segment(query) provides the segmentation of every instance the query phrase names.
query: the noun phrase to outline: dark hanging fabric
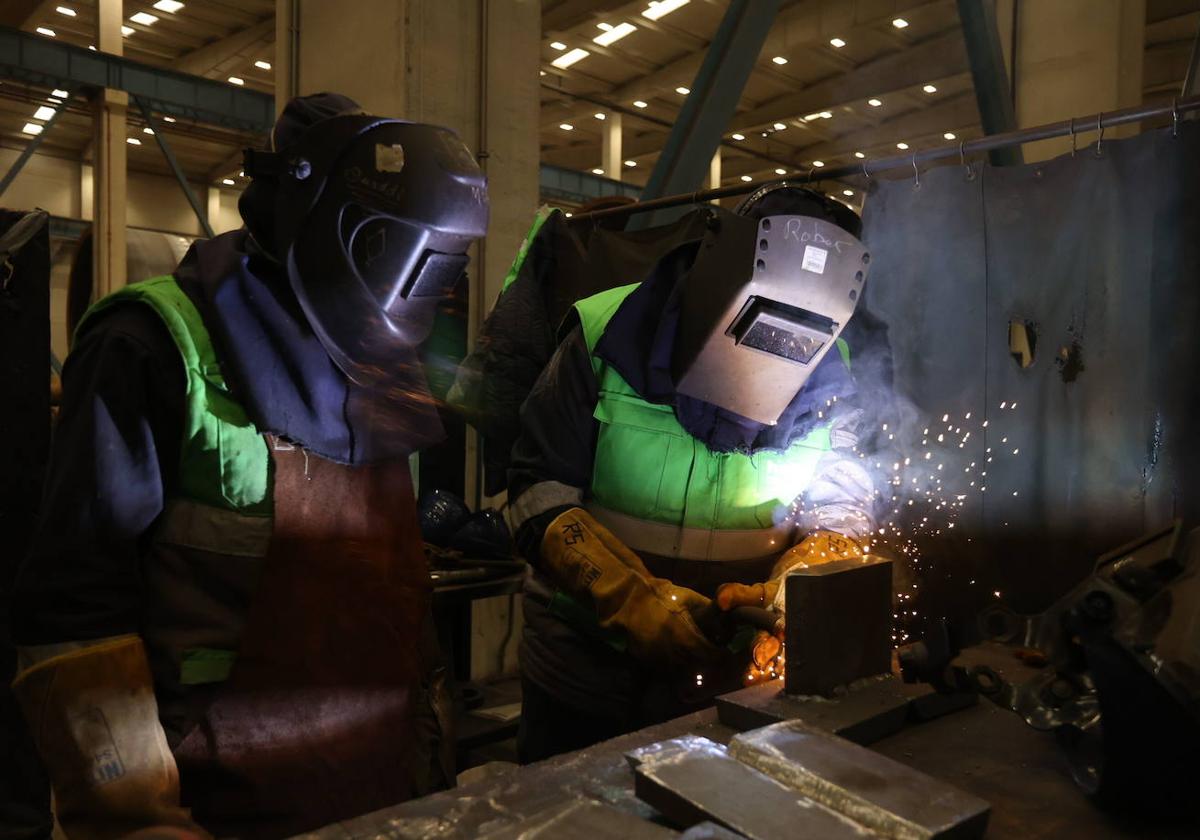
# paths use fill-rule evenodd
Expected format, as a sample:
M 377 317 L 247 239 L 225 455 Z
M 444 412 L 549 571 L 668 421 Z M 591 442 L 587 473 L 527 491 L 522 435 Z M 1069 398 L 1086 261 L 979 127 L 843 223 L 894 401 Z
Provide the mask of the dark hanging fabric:
M 919 188 L 911 177 L 874 182 L 866 203 L 864 239 L 872 253 L 872 306 L 889 323 L 898 396 L 907 402 L 904 422 L 893 430 L 897 470 L 880 458 L 881 470 L 897 478 L 895 508 L 904 533 L 926 540 L 925 582 L 977 597 L 946 599 L 975 606 L 1000 598 L 1020 611 L 1043 609 L 1086 573 L 1100 554 L 1176 517 L 1200 525 L 1200 450 L 1193 438 L 1200 410 L 1196 371 L 1200 357 L 1200 191 L 1195 190 L 1200 162 L 1200 128 L 1185 122 L 1174 137 L 1169 127 L 1048 161 L 1017 167 L 947 166 L 921 173 Z M 1033 362 L 1022 368 L 1009 350 L 1010 323 L 1034 338 Z M 946 507 L 936 512 L 922 490 L 936 487 L 932 498 L 962 503 L 950 532 Z

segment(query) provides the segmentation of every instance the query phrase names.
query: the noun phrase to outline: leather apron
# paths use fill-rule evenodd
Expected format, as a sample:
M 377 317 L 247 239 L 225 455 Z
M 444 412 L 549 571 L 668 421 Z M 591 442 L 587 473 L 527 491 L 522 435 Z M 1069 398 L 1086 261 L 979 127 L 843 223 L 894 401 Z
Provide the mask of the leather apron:
M 453 778 L 453 750 L 444 670 L 439 667 L 430 611 L 429 575 L 418 527 L 411 477 L 406 459 L 358 466 L 340 465 L 269 437 L 274 473 L 274 531 L 230 680 L 216 686 L 196 714 L 197 723 L 176 749 L 184 799 L 198 822 L 218 836 L 268 838 L 287 836 L 400 802 L 448 785 Z

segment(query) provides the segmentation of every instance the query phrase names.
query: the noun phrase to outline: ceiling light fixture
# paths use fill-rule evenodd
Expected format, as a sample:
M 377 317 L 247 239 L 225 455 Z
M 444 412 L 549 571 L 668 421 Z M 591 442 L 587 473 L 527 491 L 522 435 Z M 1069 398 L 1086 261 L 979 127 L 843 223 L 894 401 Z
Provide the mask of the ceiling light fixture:
M 909 22 L 903 18 L 896 18 L 892 20 L 892 24 L 895 28 L 900 29 L 906 28 L 909 26 Z
M 786 170 L 782 168 L 776 168 L 775 171 L 776 174 L 781 176 L 786 174 Z
M 569 123 L 563 123 L 559 125 L 559 129 L 566 131 L 572 131 L 575 127 Z
M 773 63 L 780 66 L 788 64 L 788 59 L 782 56 L 776 56 L 772 58 Z
M 881 100 L 877 98 L 873 98 L 868 100 L 868 104 L 873 107 L 879 107 L 883 104 Z
M 944 139 L 948 140 L 952 140 L 957 139 L 956 134 L 952 132 L 945 132 L 943 135 Z
M 155 133 L 153 129 L 148 126 L 143 128 L 143 132 L 144 134 L 153 136 Z
M 676 93 L 685 96 L 691 93 L 690 89 L 684 86 L 680 86 L 675 89 Z
M 222 184 L 229 186 L 234 186 L 235 184 L 234 180 L 227 178 L 222 179 Z
M 158 21 L 157 16 L 144 12 L 138 12 L 130 16 L 130 21 L 147 26 L 151 26 Z
M 553 61 L 552 65 L 560 69 L 565 69 L 590 55 L 589 51 L 579 48 L 575 48 L 563 54 Z
M 910 147 L 906 142 L 898 142 L 896 145 L 898 149 L 902 150 L 906 150 Z
M 734 133 L 731 135 L 731 139 L 737 141 L 741 141 L 745 140 L 745 136 L 740 133 Z
M 773 124 L 774 131 L 782 131 L 787 128 L 786 124 L 779 122 Z
M 637 100 L 633 102 L 634 106 L 640 109 L 648 108 L 648 103 L 642 100 Z
M 688 4 L 689 0 L 650 0 L 649 6 L 640 14 L 645 17 L 652 20 L 658 20 L 683 6 Z
M 123 37 L 127 37 L 133 34 L 136 30 L 132 27 L 125 25 L 121 25 L 121 32 Z
M 846 190 L 843 190 L 843 195 L 848 197 L 852 197 L 854 194 L 853 190 L 848 189 L 844 189 Z
M 265 71 L 270 71 L 272 67 L 271 63 L 264 60 L 259 60 L 254 62 L 254 66 Z
M 625 160 L 624 163 L 625 167 L 633 168 L 637 166 L 636 161 L 630 160 Z
M 754 179 L 749 175 L 744 175 L 740 177 L 743 182 L 750 182 Z
M 68 91 L 61 89 L 54 89 L 51 95 L 58 98 L 63 99 L 69 98 L 69 95 Z
M 854 157 L 858 159 L 863 159 L 865 158 L 865 154 L 860 151 L 856 151 L 855 153 L 854 151 Z
M 924 92 L 928 94 L 932 94 L 937 92 L 937 87 L 932 84 L 927 84 L 922 87 Z
M 53 117 L 56 112 L 56 109 L 46 106 L 41 106 L 34 112 L 33 119 L 41 121 L 46 121 Z
M 136 146 L 140 146 L 141 142 L 139 138 L 133 137 L 128 137 L 127 140 L 127 144 Z
M 595 168 L 590 171 L 594 174 L 601 176 L 605 174 L 605 170 L 601 168 Z
M 594 118 L 598 120 L 603 121 L 606 119 L 606 115 L 602 112 L 598 112 L 594 114 Z
M 177 0 L 159 0 L 153 4 L 153 8 L 167 13 L 174 14 L 184 7 L 184 3 Z
M 166 122 L 171 123 L 175 123 L 177 119 L 171 116 L 164 116 L 163 119 Z
M 825 163 L 820 160 L 814 160 L 812 163 L 813 167 L 818 168 L 824 167 Z
M 831 119 L 833 115 L 828 111 L 822 111 L 819 116 L 823 119 Z
M 245 84 L 244 79 L 234 76 L 228 77 L 228 82 L 235 85 L 239 86 L 243 86 Z
M 50 37 L 56 37 L 56 34 L 54 30 L 47 27 L 40 26 L 36 28 L 36 32 L 43 35 Z
M 23 133 L 31 135 L 37 135 L 41 133 L 43 129 L 43 126 L 32 122 L 27 122 L 22 129 Z
M 840 49 L 846 45 L 846 41 L 838 37 L 833 37 L 829 43 L 834 47 Z
M 594 42 L 603 46 L 607 46 L 625 37 L 635 31 L 637 27 L 627 22 L 623 22 L 614 27 L 606 24 L 600 26 L 606 30 L 602 34 L 593 38 Z
M 72 17 L 76 17 L 77 14 L 75 10 L 72 8 L 64 6 L 56 6 L 56 12 L 65 16 Z
M 567 45 L 564 43 L 559 41 L 555 41 L 550 43 L 551 48 L 557 51 L 561 51 L 565 50 Z
M 809 122 L 814 121 L 821 118 L 821 114 L 819 113 L 814 113 L 804 116 L 803 119 L 805 122 Z

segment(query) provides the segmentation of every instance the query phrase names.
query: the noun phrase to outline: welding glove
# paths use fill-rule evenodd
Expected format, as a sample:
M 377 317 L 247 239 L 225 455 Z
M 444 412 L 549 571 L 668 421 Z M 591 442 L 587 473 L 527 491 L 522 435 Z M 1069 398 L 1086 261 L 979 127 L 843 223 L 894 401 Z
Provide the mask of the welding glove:
M 116 637 L 41 661 L 20 673 L 12 685 L 53 786 L 58 820 L 69 840 L 108 840 L 149 828 L 178 828 L 195 837 L 206 838 L 210 835 L 191 821 L 188 811 L 180 806 L 178 772 L 159 720 L 151 675 L 142 640 L 134 635 Z
M 785 595 L 784 578 L 791 570 L 865 555 L 864 549 L 856 539 L 826 530 L 819 530 L 811 533 L 801 542 L 782 554 L 775 564 L 767 581 L 750 585 L 735 583 L 724 584 L 718 589 L 716 598 L 719 608 L 726 611 L 742 606 L 768 607 L 783 616 L 785 612 Z M 782 650 L 782 624 L 775 634 L 759 631 L 753 645 L 753 661 L 758 668 L 763 669 Z
M 573 507 L 556 518 L 545 531 L 541 546 L 542 570 L 568 594 L 590 600 L 601 628 L 621 630 L 628 640 L 630 653 L 639 661 L 651 664 L 681 666 L 712 661 L 720 655 L 720 650 L 704 635 L 695 618 L 711 609 L 711 600 L 693 591 L 652 575 L 637 555 L 583 509 Z

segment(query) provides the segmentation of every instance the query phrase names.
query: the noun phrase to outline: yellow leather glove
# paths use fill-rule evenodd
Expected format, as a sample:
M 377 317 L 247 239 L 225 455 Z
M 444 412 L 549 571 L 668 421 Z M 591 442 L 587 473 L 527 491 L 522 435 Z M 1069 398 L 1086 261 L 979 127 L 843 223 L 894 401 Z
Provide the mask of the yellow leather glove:
M 619 628 L 627 636 L 631 655 L 645 663 L 676 665 L 699 664 L 719 656 L 719 649 L 708 640 L 698 626 L 693 615 L 711 607 L 711 600 L 693 591 L 652 575 L 637 555 L 583 509 L 573 507 L 556 518 L 545 531 L 541 546 L 542 567 L 546 574 L 568 594 L 589 599 L 595 609 L 599 624 L 606 629 Z
M 716 599 L 719 608 L 726 611 L 742 606 L 773 608 L 783 614 L 783 581 L 788 572 L 796 568 L 863 556 L 865 552 L 857 540 L 831 531 L 819 530 L 810 534 L 798 544 L 782 554 L 775 564 L 767 581 L 750 585 L 736 583 L 724 584 L 717 591 Z M 776 634 L 759 631 L 753 643 L 753 662 L 762 670 L 782 649 L 782 628 Z
M 135 635 L 118 637 L 49 658 L 26 669 L 14 681 L 13 688 L 54 788 L 58 821 L 69 840 L 112 840 L 146 828 L 185 829 L 184 836 L 208 838 L 209 834 L 191 821 L 188 811 L 179 805 L 179 775 L 158 718 L 152 680 L 142 640 Z

